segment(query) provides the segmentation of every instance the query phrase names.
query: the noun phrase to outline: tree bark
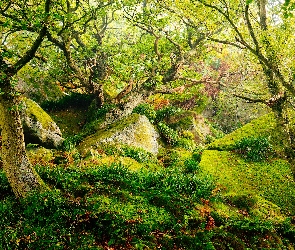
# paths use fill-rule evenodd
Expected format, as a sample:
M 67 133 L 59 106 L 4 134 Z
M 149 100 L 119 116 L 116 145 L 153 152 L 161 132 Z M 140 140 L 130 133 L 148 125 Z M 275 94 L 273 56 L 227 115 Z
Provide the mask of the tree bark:
M 17 198 L 26 197 L 31 191 L 45 191 L 47 188 L 45 184 L 36 172 L 29 161 L 26 152 L 22 125 L 20 115 L 18 108 L 19 108 L 20 98 L 12 95 L 8 97 L 1 94 L 0 99 L 0 111 L 1 117 L 0 121 L 2 138 L 2 153 L 3 169 L 5 172 L 13 191 Z

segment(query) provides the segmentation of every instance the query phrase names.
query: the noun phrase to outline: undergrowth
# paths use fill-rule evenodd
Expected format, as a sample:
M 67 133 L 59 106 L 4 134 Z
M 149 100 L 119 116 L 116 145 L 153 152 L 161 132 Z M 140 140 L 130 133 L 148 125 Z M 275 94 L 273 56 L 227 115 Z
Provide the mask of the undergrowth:
M 261 221 L 256 217 L 224 218 L 214 211 L 214 202 L 220 200 L 212 177 L 201 171 L 198 165 L 199 155 L 202 151 L 198 150 L 190 157 L 180 158 L 175 150 L 170 152 L 166 166 L 153 171 L 143 168 L 138 171 L 132 171 L 122 164 L 115 163 L 107 165 L 78 167 L 74 165 L 66 167 L 62 165 L 44 166 L 35 166 L 38 172 L 43 180 L 52 188 L 50 192 L 39 194 L 34 194 L 23 200 L 16 200 L 11 191 L 4 173 L 0 171 L 1 192 L 0 207 L 0 249 L 176 249 L 257 249 L 273 247 L 279 247 L 283 249 L 294 241 L 295 232 L 292 220 L 287 220 L 279 224 L 273 222 Z

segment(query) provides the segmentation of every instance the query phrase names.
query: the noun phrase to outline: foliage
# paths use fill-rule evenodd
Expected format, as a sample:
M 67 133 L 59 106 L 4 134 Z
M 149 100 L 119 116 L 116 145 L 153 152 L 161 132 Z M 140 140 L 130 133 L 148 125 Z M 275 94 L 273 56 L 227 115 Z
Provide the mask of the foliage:
M 214 196 L 215 185 L 210 176 L 200 170 L 196 161 L 188 156 L 182 164 L 177 163 L 179 156 L 172 154 L 171 165 L 154 172 L 143 168 L 139 171 L 132 171 L 120 164 L 78 167 L 74 166 L 70 167 L 56 166 L 52 167 L 36 166 L 40 176 L 52 187 L 52 191 L 40 194 L 34 194 L 28 198 L 17 201 L 10 190 L 2 187 L 9 188 L 6 177 L 1 170 L 0 174 L 1 178 L 0 221 L 1 249 L 20 248 L 47 248 L 61 249 L 68 248 L 89 249 L 93 248 L 102 249 L 109 247 L 117 249 L 171 248 L 204 249 L 213 249 L 223 246 L 223 249 L 234 248 L 238 245 L 244 248 L 260 248 L 270 243 L 275 248 L 282 246 L 288 246 L 289 242 L 294 242 L 292 236 L 295 230 L 291 221 L 287 219 L 280 222 L 264 221 L 255 216 L 235 217 L 225 218 L 214 209 L 214 202 L 218 197 Z M 242 209 L 248 207 L 250 212 L 257 202 L 249 196 L 227 196 L 226 201 Z M 216 223 L 212 228 L 208 228 L 208 212 Z M 271 240 L 272 236 L 283 240 L 276 243 Z
M 53 168 L 45 167 L 38 167 L 38 172 L 47 183 L 53 187 L 60 188 L 46 193 L 33 195 L 19 203 L 17 201 L 6 198 L 1 200 L 1 214 L 2 219 L 0 232 L 2 237 L 1 248 L 5 247 L 56 248 L 72 247 L 104 246 L 105 242 L 113 247 L 136 246 L 141 245 L 152 248 L 163 243 L 168 249 L 170 245 L 176 244 L 180 246 L 187 243 L 181 239 L 183 233 L 177 229 L 184 227 L 189 227 L 184 220 L 184 216 L 190 212 L 196 202 L 201 198 L 207 199 L 210 195 L 214 185 L 210 177 L 202 174 L 185 174 L 181 168 L 175 169 L 163 169 L 158 172 L 145 171 L 133 172 L 121 165 L 114 164 L 107 166 L 88 167 L 84 169 L 75 167 L 69 168 L 57 167 Z M 194 237 L 189 236 L 188 241 L 194 241 Z M 161 236 L 166 233 L 164 241 Z M 10 193 L 5 193 L 5 198 Z
M 248 160 L 255 161 L 260 161 L 264 160 L 269 157 L 272 150 L 272 149 L 271 145 L 266 137 L 246 137 L 236 142 L 235 146 L 234 147 L 234 151 L 240 154 L 245 158 Z
M 143 103 L 134 108 L 133 112 L 136 113 L 147 116 L 151 123 L 158 123 L 168 119 L 172 116 L 178 114 L 182 112 L 182 109 L 174 107 L 169 105 L 160 109 L 155 110 L 155 109 L 152 105 L 147 103 Z
M 174 115 L 178 114 L 182 112 L 182 110 L 181 108 L 177 108 L 173 106 L 168 106 L 166 107 L 165 107 L 156 111 L 156 118 L 157 122 L 163 121 L 167 119 L 168 119 Z
M 148 118 L 151 123 L 154 123 L 157 119 L 157 113 L 153 107 L 153 106 L 147 103 L 144 103 L 139 105 L 133 109 L 133 113 L 135 113 L 139 114 L 144 115 Z
M 143 149 L 126 145 L 110 144 L 105 144 L 101 149 L 102 151 L 106 153 L 106 155 L 115 155 L 129 157 L 135 160 L 140 163 L 146 163 L 150 162 L 151 163 L 155 163 L 156 161 L 156 159 L 154 155 L 148 152 Z
M 178 133 L 163 122 L 159 122 L 158 124 L 158 128 L 161 134 L 169 144 L 174 145 L 176 145 L 179 139 Z

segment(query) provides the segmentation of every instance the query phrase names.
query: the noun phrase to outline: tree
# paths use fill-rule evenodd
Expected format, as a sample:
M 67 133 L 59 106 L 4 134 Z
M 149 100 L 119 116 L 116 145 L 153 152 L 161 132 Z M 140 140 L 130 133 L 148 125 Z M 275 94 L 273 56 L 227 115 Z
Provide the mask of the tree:
M 1 42 L 0 53 L 0 86 L 1 90 L 0 103 L 2 146 L 2 155 L 3 167 L 13 191 L 17 197 L 25 197 L 30 192 L 36 190 L 40 191 L 48 189 L 47 188 L 30 163 L 26 154 L 22 125 L 20 116 L 21 102 L 21 97 L 15 88 L 15 77 L 20 70 L 35 56 L 37 51 L 45 37 L 50 20 L 50 9 L 52 5 L 51 0 L 30 2 L 31 1 L 17 1 L 3 0 L 0 5 Z M 13 39 L 19 39 L 19 44 L 11 43 Z
M 285 154 L 293 169 L 293 173 L 295 177 L 295 137 L 294 130 L 290 123 L 291 119 L 289 109 L 292 109 L 295 95 L 294 76 L 294 61 L 292 58 L 294 54 L 294 37 L 293 33 L 294 27 L 294 17 L 291 15 L 283 16 L 282 3 L 263 0 L 251 1 L 221 1 L 217 3 L 211 1 L 203 0 L 193 1 L 196 5 L 208 12 L 214 12 L 217 18 L 216 25 L 222 26 L 223 32 L 210 38 L 211 41 L 231 46 L 240 51 L 247 53 L 252 64 L 257 63 L 264 76 L 265 85 L 268 91 L 264 98 L 256 98 L 252 96 L 238 95 L 236 96 L 253 103 L 262 103 L 270 107 L 276 116 L 278 128 L 286 139 Z
M 103 85 L 103 81 L 108 77 L 107 55 L 102 46 L 104 37 L 108 26 L 114 19 L 114 13 L 116 9 L 112 7 L 116 1 L 93 1 L 89 2 L 77 1 L 60 1 L 55 10 L 53 22 L 49 30 L 47 28 L 46 36 L 48 41 L 58 48 L 58 50 L 55 55 L 62 53 L 66 62 L 67 74 L 71 83 L 71 88 L 84 88 L 87 93 L 92 93 L 97 101 L 97 106 L 100 107 L 104 104 Z M 66 85 L 68 83 L 60 83 Z

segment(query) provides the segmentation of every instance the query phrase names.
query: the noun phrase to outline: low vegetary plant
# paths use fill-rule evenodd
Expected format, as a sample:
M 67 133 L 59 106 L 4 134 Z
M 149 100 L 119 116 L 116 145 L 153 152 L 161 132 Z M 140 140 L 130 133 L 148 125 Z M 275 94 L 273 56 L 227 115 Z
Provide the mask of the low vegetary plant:
M 159 122 L 161 123 L 158 123 L 158 128 L 161 134 L 169 144 L 174 145 L 178 142 L 179 138 L 178 133 L 163 122 Z
M 235 143 L 234 147 L 234 151 L 240 154 L 245 158 L 251 161 L 261 161 L 266 159 L 272 152 L 272 147 L 267 137 L 247 137 L 247 138 L 243 138 Z
M 153 154 L 148 152 L 141 148 L 135 147 L 129 145 L 113 144 L 103 144 L 103 147 L 100 149 L 107 155 L 115 155 L 129 157 L 135 160 L 140 163 L 155 162 L 156 162 L 156 158 Z
M 173 106 L 167 106 L 163 108 L 156 111 L 156 121 L 159 122 L 172 116 L 180 113 L 183 111 L 181 108 L 177 108 Z
M 133 113 L 138 113 L 136 114 L 144 115 L 148 118 L 151 123 L 154 123 L 157 117 L 157 114 L 155 110 L 152 105 L 151 105 L 147 103 L 146 103 L 139 104 L 139 105 L 133 109 Z
M 139 104 L 139 105 L 133 109 L 133 113 L 144 115 L 149 119 L 151 123 L 159 123 L 168 118 L 172 116 L 181 113 L 183 110 L 181 108 L 177 108 L 173 106 L 166 106 L 160 109 L 156 110 L 155 109 L 152 105 L 147 103 Z

